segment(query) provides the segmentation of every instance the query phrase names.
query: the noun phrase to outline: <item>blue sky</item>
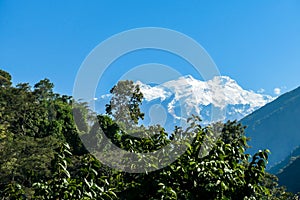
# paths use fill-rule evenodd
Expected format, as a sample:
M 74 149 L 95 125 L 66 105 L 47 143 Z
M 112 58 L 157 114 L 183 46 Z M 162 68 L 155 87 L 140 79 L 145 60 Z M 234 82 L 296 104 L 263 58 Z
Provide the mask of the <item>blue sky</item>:
M 144 27 L 161 27 L 176 30 L 189 36 L 202 45 L 214 60 L 222 75 L 226 75 L 236 80 L 242 87 L 250 90 L 257 91 L 263 88 L 267 94 L 273 94 L 274 88 L 280 88 L 282 93 L 300 86 L 300 1 L 216 1 L 200 1 L 192 0 L 188 1 L 170 0 L 160 1 L 156 0 L 148 1 L 134 0 L 120 1 L 26 1 L 0 0 L 0 67 L 13 75 L 14 83 L 27 82 L 33 84 L 46 77 L 55 83 L 57 92 L 71 95 L 76 74 L 85 57 L 101 42 L 113 35 L 129 29 Z M 188 74 L 194 74 L 188 66 L 165 54 L 144 51 L 124 60 L 120 59 L 117 66 L 107 71 L 104 85 L 98 86 L 106 91 L 122 73 L 118 68 L 123 65 L 128 67 L 153 62 L 171 65 L 183 65 L 177 68 Z

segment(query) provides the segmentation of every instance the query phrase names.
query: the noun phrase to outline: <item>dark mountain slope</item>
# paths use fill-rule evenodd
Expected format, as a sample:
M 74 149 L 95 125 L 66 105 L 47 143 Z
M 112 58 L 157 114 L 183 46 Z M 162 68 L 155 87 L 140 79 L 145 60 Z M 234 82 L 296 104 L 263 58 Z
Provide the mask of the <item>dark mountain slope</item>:
M 277 175 L 279 179 L 279 184 L 282 185 L 286 186 L 288 191 L 295 193 L 300 192 L 300 157 L 297 158 L 287 166 L 285 167 L 281 173 L 277 174 Z
M 291 154 L 282 161 L 274 166 L 268 171 L 273 174 L 278 174 L 282 172 L 284 168 L 291 164 L 291 163 L 295 161 L 295 159 L 300 158 L 300 146 L 298 147 L 294 150 L 291 153 Z M 300 171 L 300 168 L 299 169 Z
M 300 147 L 298 147 L 285 159 L 281 162 L 276 165 L 269 170 L 270 173 L 275 174 L 278 176 L 279 180 L 279 184 L 287 187 L 288 191 L 295 193 L 296 193 L 300 192 L 300 181 L 299 183 L 300 177 Z
M 270 149 L 272 154 L 270 155 L 269 162 L 269 167 L 283 160 L 290 155 L 291 151 L 297 147 L 300 143 L 300 87 L 292 91 L 282 95 L 272 102 L 264 106 L 241 120 L 242 124 L 247 125 L 246 132 L 247 136 L 252 138 L 249 144 L 253 147 L 248 151 L 252 154 L 260 149 Z

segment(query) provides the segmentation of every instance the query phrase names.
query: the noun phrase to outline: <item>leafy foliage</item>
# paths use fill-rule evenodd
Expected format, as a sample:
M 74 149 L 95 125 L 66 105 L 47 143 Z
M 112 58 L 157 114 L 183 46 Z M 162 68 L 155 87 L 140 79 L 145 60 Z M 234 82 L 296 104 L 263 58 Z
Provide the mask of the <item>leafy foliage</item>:
M 201 127 L 199 118 L 194 116 L 190 120 L 190 126 L 185 130 L 177 126 L 171 134 L 166 133 L 163 127 L 157 126 L 144 127 L 138 125 L 139 119 L 143 119 L 144 115 L 139 108 L 143 97 L 138 86 L 131 81 L 120 82 L 111 90 L 112 96 L 110 103 L 106 107 L 107 115 L 98 115 L 96 119 L 90 118 L 91 113 L 85 103 L 74 102 L 71 97 L 57 94 L 53 92 L 54 85 L 46 78 L 35 85 L 33 89 L 27 84 L 18 84 L 15 88 L 11 84 L 11 77 L 8 73 L 1 70 L 0 75 L 0 186 L 0 199 L 298 199 L 295 195 L 286 192 L 284 188 L 278 186 L 276 177 L 265 172 L 269 154 L 268 150 L 259 151 L 252 157 L 244 152 L 248 147 L 243 126 L 235 121 L 223 124 L 219 123 L 205 127 Z M 108 148 L 103 142 L 103 134 L 118 147 L 131 152 L 144 153 L 156 151 L 171 143 L 175 145 L 190 135 L 196 136 L 192 143 L 185 143 L 186 149 L 185 153 L 167 167 L 146 173 L 128 173 L 109 168 L 101 163 L 87 151 L 81 142 L 80 137 L 92 147 L 93 153 Z M 140 164 L 151 163 L 146 159 L 140 159 Z M 176 148 L 171 149 L 171 154 L 178 154 Z M 214 131 L 218 131 L 220 137 L 215 137 Z M 153 158 L 158 163 L 162 161 L 157 158 Z
M 112 115 L 116 122 L 117 122 L 122 126 L 123 124 L 123 128 L 128 128 L 126 129 L 132 128 L 133 125 L 137 124 L 139 119 L 143 119 L 144 117 L 144 113 L 142 113 L 139 107 L 141 103 L 143 98 L 143 94 L 140 91 L 139 86 L 134 84 L 133 81 L 120 81 L 119 83 L 110 90 L 111 94 L 113 95 L 108 105 L 106 105 L 106 113 Z

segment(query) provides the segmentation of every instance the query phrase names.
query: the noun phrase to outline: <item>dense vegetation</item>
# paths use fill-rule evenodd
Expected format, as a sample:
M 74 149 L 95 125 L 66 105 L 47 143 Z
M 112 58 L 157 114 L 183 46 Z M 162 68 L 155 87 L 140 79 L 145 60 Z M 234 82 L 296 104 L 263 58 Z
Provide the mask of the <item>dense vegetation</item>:
M 54 85 L 47 79 L 42 80 L 32 87 L 24 82 L 13 87 L 10 74 L 0 69 L 0 199 L 298 199 L 295 195 L 286 192 L 284 188 L 278 186 L 276 177 L 265 172 L 268 156 L 268 150 L 259 151 L 251 157 L 244 151 L 248 148 L 243 126 L 235 121 L 221 125 L 217 124 L 201 128 L 199 118 L 191 116 L 190 127 L 184 130 L 179 127 L 174 127 L 174 132 L 169 134 L 160 126 L 145 127 L 138 125 L 138 121 L 144 117 L 139 108 L 143 97 L 139 90 L 138 86 L 129 81 L 120 82 L 111 90 L 112 96 L 111 102 L 106 107 L 107 115 L 98 115 L 95 120 L 85 103 L 75 102 L 71 97 L 54 93 L 53 89 Z M 102 164 L 89 151 L 98 152 L 109 148 L 103 141 L 103 133 L 117 146 L 131 152 L 153 152 L 175 141 L 179 138 L 184 138 L 188 135 L 193 134 L 195 138 L 191 144 L 186 143 L 186 151 L 176 161 L 164 168 L 144 173 L 130 173 L 116 170 Z M 203 148 L 205 139 L 213 137 L 211 131 L 219 128 L 221 133 L 206 156 L 199 158 L 199 150 Z M 141 138 L 135 137 L 131 134 L 141 132 L 148 136 Z M 88 151 L 83 144 L 82 139 L 90 145 Z M 148 160 L 140 159 L 142 165 Z M 121 112 L 124 107 L 130 112 Z

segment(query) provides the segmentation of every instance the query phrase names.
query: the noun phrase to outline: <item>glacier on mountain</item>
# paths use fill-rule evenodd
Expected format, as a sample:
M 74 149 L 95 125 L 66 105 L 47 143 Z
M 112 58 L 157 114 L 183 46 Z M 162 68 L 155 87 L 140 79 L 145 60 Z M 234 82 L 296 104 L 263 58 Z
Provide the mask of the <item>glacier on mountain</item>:
M 206 81 L 197 80 L 190 75 L 181 77 L 176 80 L 172 80 L 155 86 L 150 86 L 139 81 L 136 82 L 140 87 L 142 93 L 143 93 L 145 101 L 150 102 L 156 100 L 160 100 L 161 104 L 165 105 L 167 110 L 175 119 L 179 119 L 183 116 L 189 116 L 193 114 L 199 115 L 205 123 L 211 122 L 211 111 L 213 107 L 225 113 L 223 121 L 228 120 L 240 119 L 273 100 L 274 98 L 268 95 L 261 94 L 251 91 L 245 90 L 234 80 L 227 76 L 217 76 L 210 80 Z M 176 113 L 176 108 L 180 106 L 182 112 L 180 114 Z
M 217 76 L 210 80 L 204 81 L 198 80 L 189 75 L 157 85 L 152 85 L 138 81 L 134 82 L 139 85 L 144 96 L 144 100 L 142 106 L 142 111 L 147 114 L 151 111 L 151 115 L 145 115 L 144 123 L 146 124 L 156 120 L 150 119 L 154 116 L 166 116 L 166 119 L 161 120 L 165 123 L 160 125 L 174 127 L 174 125 L 180 125 L 180 121 L 185 120 L 193 114 L 200 116 L 204 125 L 216 121 L 239 120 L 259 108 L 272 101 L 275 97 L 243 89 L 236 81 L 227 76 Z M 101 102 L 108 101 L 111 95 L 104 95 L 100 96 Z M 156 109 L 158 113 L 155 114 Z M 164 109 L 162 114 L 162 108 Z

